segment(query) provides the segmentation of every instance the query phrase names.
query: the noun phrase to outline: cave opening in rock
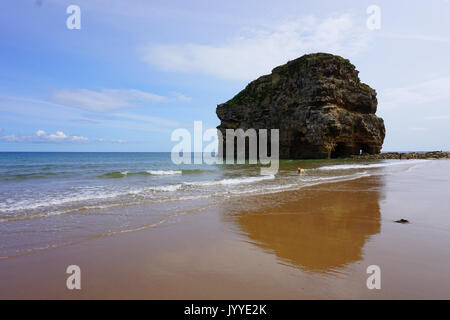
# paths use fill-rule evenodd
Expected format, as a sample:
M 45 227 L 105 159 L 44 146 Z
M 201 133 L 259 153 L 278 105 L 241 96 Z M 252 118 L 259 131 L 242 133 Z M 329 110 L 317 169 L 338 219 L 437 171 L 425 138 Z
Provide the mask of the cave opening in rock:
M 370 150 L 370 149 L 366 144 L 362 144 L 359 146 L 360 152 L 361 155 L 367 153 L 371 153 Z

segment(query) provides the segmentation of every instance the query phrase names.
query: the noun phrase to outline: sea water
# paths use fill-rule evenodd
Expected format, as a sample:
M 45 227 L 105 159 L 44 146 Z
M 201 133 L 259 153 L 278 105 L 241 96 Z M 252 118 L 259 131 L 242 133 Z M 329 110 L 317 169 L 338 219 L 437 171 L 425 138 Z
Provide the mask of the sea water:
M 0 258 L 7 258 L 72 244 L 98 237 L 139 230 L 177 222 L 184 215 L 205 211 L 210 206 L 231 198 L 301 189 L 306 186 L 355 179 L 366 176 L 388 174 L 406 170 L 426 164 L 428 160 L 389 160 L 377 161 L 333 160 L 280 160 L 280 170 L 274 175 L 261 176 L 259 165 L 242 165 L 172 164 L 170 153 L 61 153 L 27 152 L 0 152 Z M 297 174 L 298 166 L 306 169 L 304 174 Z

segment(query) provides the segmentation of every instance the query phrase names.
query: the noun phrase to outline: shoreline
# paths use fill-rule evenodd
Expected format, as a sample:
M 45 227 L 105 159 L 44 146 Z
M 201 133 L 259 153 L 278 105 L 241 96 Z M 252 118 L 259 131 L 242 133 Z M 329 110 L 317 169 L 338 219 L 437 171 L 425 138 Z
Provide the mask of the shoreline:
M 181 217 L 177 221 L 155 228 L 91 240 L 71 246 L 0 261 L 0 299 L 28 298 L 35 299 L 344 299 L 437 299 L 450 298 L 450 276 L 441 272 L 450 266 L 450 221 L 445 213 L 450 201 L 445 195 L 449 181 L 441 179 L 443 170 L 448 169 L 448 163 L 439 161 L 412 171 L 394 175 L 364 177 L 355 180 L 322 184 L 295 191 L 286 191 L 276 194 L 246 196 L 246 201 L 236 200 Z M 66 267 L 73 264 L 79 265 L 82 273 L 82 290 L 69 291 L 66 287 Z M 373 291 L 366 288 L 367 265 L 379 264 L 382 271 L 382 289 Z M 412 224 L 403 225 L 393 222 L 398 218 L 407 218 Z

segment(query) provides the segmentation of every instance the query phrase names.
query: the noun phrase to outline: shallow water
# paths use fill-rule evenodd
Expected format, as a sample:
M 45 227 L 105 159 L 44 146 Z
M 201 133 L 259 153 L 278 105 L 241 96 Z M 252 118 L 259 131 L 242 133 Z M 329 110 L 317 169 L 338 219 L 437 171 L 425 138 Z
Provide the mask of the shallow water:
M 0 263 L 0 298 L 93 298 L 260 299 L 432 299 L 450 298 L 450 274 L 446 271 L 450 265 L 450 160 L 418 161 L 369 161 L 282 161 L 280 174 L 261 180 L 256 167 L 238 168 L 217 167 L 216 178 L 208 180 L 203 176 L 178 181 L 182 186 L 172 191 L 163 192 L 169 197 L 160 201 L 132 203 L 95 209 L 79 209 L 63 214 L 0 222 L 0 250 L 4 255 Z M 83 289 L 76 293 L 66 289 L 66 267 L 72 264 L 79 265 L 83 271 Z M 368 276 L 367 267 L 375 264 L 381 268 L 381 290 L 369 290 L 366 285 Z M 202 191 L 203 198 L 177 198 L 184 188 Z M 307 168 L 305 175 L 296 175 L 296 167 Z M 127 181 L 128 175 L 121 178 L 109 178 L 105 181 Z M 237 187 L 247 193 L 224 192 Z M 398 224 L 394 220 L 409 219 L 410 224 Z M 237 170 L 247 172 L 247 176 L 233 174 Z M 183 178 L 183 172 L 166 176 Z
M 271 194 L 329 182 L 344 181 L 363 177 L 384 175 L 407 171 L 428 164 L 428 160 L 390 161 L 371 161 L 331 160 L 303 161 L 285 160 L 280 162 L 280 169 L 276 175 L 262 176 L 258 165 L 173 165 L 169 153 L 0 153 L 0 257 L 7 258 L 71 244 L 101 236 L 160 226 L 169 223 L 175 223 L 179 217 L 243 195 Z M 297 175 L 298 166 L 306 169 L 305 174 Z

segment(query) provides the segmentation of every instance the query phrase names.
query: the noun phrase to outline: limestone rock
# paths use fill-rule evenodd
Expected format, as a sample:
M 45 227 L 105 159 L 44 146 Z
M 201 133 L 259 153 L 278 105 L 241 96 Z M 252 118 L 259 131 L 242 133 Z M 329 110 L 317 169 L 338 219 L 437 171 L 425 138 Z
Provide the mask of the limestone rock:
M 383 120 L 375 115 L 377 108 L 376 91 L 360 81 L 357 70 L 347 59 L 326 53 L 317 53 L 303 56 L 273 69 L 271 74 L 262 76 L 248 84 L 246 88 L 229 101 L 217 106 L 216 112 L 221 122 L 218 128 L 225 138 L 225 129 L 280 129 L 280 158 L 327 158 L 331 143 L 333 157 L 345 157 L 362 153 L 375 154 L 380 152 L 385 136 L 385 129 Z

